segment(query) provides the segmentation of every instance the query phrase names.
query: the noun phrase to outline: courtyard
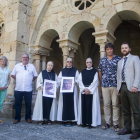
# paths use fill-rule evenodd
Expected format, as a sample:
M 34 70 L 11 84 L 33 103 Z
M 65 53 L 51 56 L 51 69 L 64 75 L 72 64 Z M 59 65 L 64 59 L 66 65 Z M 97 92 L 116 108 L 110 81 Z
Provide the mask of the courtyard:
M 60 123 L 55 123 L 51 125 L 46 125 L 48 124 L 42 125 L 38 125 L 37 121 L 30 124 L 25 122 L 26 121 L 22 119 L 20 123 L 16 124 L 13 124 L 12 121 L 14 120 L 10 119 L 6 119 L 4 118 L 5 123 L 0 125 L 0 140 L 128 140 L 130 135 L 121 136 L 117 135 L 112 126 L 109 130 L 102 130 L 100 125 L 96 128 L 89 129 L 87 128 L 83 128 L 79 126 L 65 127 L 59 124 Z

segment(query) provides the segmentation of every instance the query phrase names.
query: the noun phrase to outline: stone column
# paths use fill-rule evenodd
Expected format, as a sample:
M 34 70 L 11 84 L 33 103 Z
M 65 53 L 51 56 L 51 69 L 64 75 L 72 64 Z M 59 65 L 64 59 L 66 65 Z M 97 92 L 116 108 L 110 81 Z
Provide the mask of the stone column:
M 79 45 L 81 44 L 72 41 L 68 39 L 64 39 L 62 40 L 60 39 L 56 41 L 59 43 L 59 47 L 62 49 L 63 55 L 63 67 L 65 67 L 65 62 L 67 57 L 71 57 L 74 58 L 74 53 L 69 51 L 73 50 L 77 50 Z
M 38 54 L 37 53 L 34 57 L 36 70 L 39 75 L 41 69 L 40 66 L 40 55 Z
M 73 59 L 73 67 L 74 65 L 74 53 L 77 51 L 74 49 L 70 49 L 69 56 L 70 57 Z
M 111 43 L 115 43 L 113 42 L 117 39 L 107 30 L 104 31 L 96 32 L 91 35 L 95 36 L 95 43 L 97 43 L 100 47 L 100 58 L 104 57 L 106 53 L 105 52 L 105 47 L 106 43 L 110 42 Z
M 66 60 L 68 56 L 69 58 L 69 50 L 67 46 L 62 46 L 64 47 L 61 47 L 63 54 L 63 69 L 66 65 Z
M 46 68 L 46 56 L 42 56 L 42 70 L 45 70 Z

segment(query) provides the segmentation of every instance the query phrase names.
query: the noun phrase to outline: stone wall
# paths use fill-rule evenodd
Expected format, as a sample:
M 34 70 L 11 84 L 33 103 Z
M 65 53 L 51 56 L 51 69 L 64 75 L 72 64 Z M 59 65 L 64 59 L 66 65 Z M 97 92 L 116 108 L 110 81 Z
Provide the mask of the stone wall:
M 74 57 L 74 65 L 79 68 L 79 71 L 85 67 L 85 61 L 86 57 L 92 57 L 96 68 L 98 67 L 99 59 L 105 55 L 104 47 L 107 42 L 115 42 L 116 50 L 116 54 L 120 55 L 120 45 L 124 40 L 129 42 L 132 46 L 132 54 L 136 54 L 140 56 L 139 51 L 139 44 L 140 36 L 138 31 L 134 30 L 134 26 L 138 26 L 133 22 L 129 28 L 122 28 L 118 26 L 124 21 L 137 21 L 137 23 L 140 23 L 140 0 L 96 0 L 89 7 L 84 6 L 82 11 L 77 8 L 79 7 L 75 7 L 75 0 L 7 0 L 0 0 L 0 25 L 3 21 L 4 25 L 4 31 L 2 32 L 2 36 L 0 36 L 0 55 L 4 55 L 8 57 L 9 61 L 9 68 L 12 70 L 15 64 L 20 62 L 22 54 L 26 52 L 30 54 L 30 62 L 35 65 L 38 73 L 46 67 L 45 62 L 49 60 L 54 60 L 56 65 L 55 68 L 58 73 L 65 65 L 65 58 L 69 56 Z M 10 117 L 13 116 L 14 88 L 14 80 L 12 80 L 10 85 L 8 91 L 3 110 L 3 114 Z M 33 97 L 33 105 L 36 97 L 34 93 Z M 35 93 L 35 82 L 33 85 Z M 129 37 L 127 32 L 129 29 Z M 85 51 L 87 53 L 85 56 Z

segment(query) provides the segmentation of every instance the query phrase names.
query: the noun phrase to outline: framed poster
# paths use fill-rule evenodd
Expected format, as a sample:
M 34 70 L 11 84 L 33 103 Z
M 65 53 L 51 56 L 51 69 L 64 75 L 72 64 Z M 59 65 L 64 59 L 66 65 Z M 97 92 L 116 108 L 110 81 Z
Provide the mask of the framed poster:
M 73 92 L 74 84 L 74 77 L 62 77 L 61 83 L 60 92 L 66 93 L 69 92 Z
M 46 80 L 45 78 L 44 82 L 43 95 L 45 97 L 56 98 L 56 81 Z

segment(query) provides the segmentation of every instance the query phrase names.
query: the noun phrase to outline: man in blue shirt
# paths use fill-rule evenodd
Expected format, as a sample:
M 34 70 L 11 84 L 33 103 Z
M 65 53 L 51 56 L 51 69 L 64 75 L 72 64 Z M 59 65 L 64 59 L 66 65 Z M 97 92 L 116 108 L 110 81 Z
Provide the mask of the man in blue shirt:
M 101 58 L 100 63 L 98 69 L 99 76 L 99 80 L 100 80 L 102 88 L 102 92 L 104 104 L 104 112 L 106 124 L 101 128 L 104 129 L 108 129 L 110 127 L 111 123 L 111 106 L 110 106 L 112 101 L 113 115 L 113 121 L 114 129 L 115 131 L 119 131 L 119 125 L 118 127 L 119 121 L 119 99 L 116 93 L 117 81 L 117 69 L 118 61 L 122 58 L 114 54 L 114 45 L 112 43 L 108 43 L 105 45 L 105 49 L 106 55 L 105 57 Z

